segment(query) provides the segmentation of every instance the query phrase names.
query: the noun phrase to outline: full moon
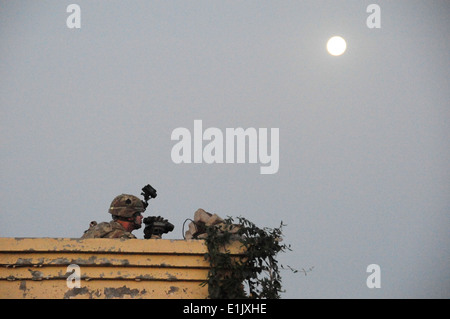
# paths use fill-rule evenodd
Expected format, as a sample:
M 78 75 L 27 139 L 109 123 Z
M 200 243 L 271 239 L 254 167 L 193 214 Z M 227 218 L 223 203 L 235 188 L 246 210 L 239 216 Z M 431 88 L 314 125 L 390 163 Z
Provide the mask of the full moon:
M 346 48 L 347 47 L 346 42 L 342 37 L 338 36 L 333 36 L 328 40 L 327 45 L 327 49 L 329 53 L 330 54 L 334 56 L 338 56 L 343 54 L 345 52 Z

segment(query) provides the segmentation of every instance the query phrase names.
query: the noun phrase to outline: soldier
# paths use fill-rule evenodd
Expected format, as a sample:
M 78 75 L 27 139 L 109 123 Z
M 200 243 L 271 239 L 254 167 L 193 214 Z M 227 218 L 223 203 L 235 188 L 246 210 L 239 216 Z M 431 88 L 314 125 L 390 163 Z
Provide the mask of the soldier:
M 143 218 L 142 214 L 145 210 L 144 203 L 138 198 L 132 195 L 122 194 L 115 197 L 110 206 L 109 211 L 112 216 L 113 220 L 109 222 L 103 222 L 99 224 L 95 221 L 90 222 L 90 228 L 83 233 L 82 239 L 93 238 L 118 238 L 137 239 L 131 232 L 134 230 L 141 228 Z

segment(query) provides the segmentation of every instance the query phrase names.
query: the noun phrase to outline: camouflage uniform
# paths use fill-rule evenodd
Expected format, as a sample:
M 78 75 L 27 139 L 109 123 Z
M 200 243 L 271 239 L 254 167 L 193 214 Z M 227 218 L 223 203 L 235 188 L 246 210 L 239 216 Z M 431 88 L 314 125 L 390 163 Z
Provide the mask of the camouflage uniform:
M 105 222 L 98 224 L 94 221 L 91 224 L 89 229 L 84 232 L 82 239 L 95 238 L 118 238 L 135 239 L 138 238 L 130 232 L 126 231 L 123 226 L 119 223 L 115 221 Z
M 90 224 L 90 228 L 83 233 L 82 239 L 91 238 L 119 238 L 136 239 L 136 237 L 125 229 L 121 224 L 113 220 L 111 221 L 98 224 L 94 220 Z M 109 213 L 115 217 L 112 218 L 132 218 L 137 213 L 141 213 L 145 211 L 144 203 L 138 198 L 132 195 L 126 194 L 122 194 L 115 197 L 110 206 Z M 141 227 L 140 225 L 136 225 L 136 229 Z

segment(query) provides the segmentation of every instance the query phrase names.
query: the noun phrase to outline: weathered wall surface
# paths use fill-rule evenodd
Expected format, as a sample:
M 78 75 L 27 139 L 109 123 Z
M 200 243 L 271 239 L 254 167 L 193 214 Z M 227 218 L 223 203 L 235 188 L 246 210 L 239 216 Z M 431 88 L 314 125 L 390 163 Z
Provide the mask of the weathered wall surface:
M 207 278 L 209 263 L 203 258 L 208 249 L 202 240 L 172 240 L 154 239 L 150 240 L 134 239 L 123 240 L 117 239 L 88 239 L 52 238 L 0 238 L 0 298 L 145 298 L 207 298 L 208 287 L 199 285 Z M 68 288 L 68 278 L 75 273 L 67 270 L 69 265 L 78 265 L 81 277 L 79 288 Z M 239 253 L 238 248 L 232 247 L 232 253 Z

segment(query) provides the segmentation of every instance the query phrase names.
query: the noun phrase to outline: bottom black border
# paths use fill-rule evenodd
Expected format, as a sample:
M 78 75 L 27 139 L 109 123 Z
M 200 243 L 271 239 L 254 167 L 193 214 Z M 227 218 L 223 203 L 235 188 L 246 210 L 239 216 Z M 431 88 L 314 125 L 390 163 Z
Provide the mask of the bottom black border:
M 70 316 L 83 314 L 90 318 L 97 315 L 102 317 L 109 316 L 116 317 L 124 315 L 132 317 L 148 318 L 152 317 L 169 318 L 275 318 L 284 316 L 319 315 L 333 314 L 352 315 L 367 313 L 356 309 L 382 309 L 380 305 L 371 304 L 374 300 L 366 299 L 362 300 L 354 299 L 288 299 L 266 300 L 169 300 L 162 299 L 146 300 L 115 299 L 105 300 L 60 300 L 39 299 L 35 300 L 2 300 L 6 309 L 16 309 L 15 314 L 26 315 L 54 314 L 60 316 Z M 400 301 L 403 315 L 408 308 L 418 310 L 416 303 L 413 307 L 407 307 Z M 363 308 L 355 308 L 350 303 L 355 301 L 363 303 Z M 375 300 L 375 302 L 380 302 L 383 300 Z

